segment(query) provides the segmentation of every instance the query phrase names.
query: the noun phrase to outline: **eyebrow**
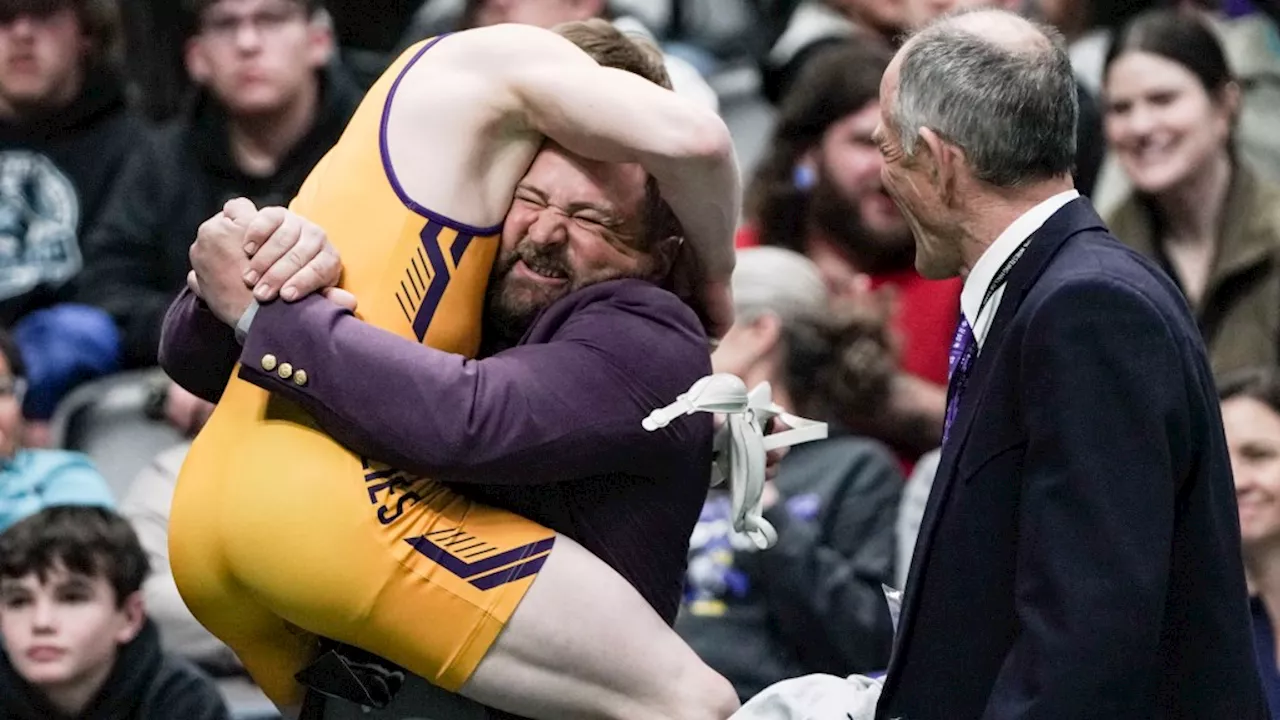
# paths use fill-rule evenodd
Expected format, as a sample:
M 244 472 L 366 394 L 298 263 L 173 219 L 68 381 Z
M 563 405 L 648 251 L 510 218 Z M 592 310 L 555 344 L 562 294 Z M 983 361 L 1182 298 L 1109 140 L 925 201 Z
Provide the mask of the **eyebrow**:
M 81 575 L 71 575 L 57 586 L 62 589 L 85 590 L 93 590 L 93 582 L 88 578 Z

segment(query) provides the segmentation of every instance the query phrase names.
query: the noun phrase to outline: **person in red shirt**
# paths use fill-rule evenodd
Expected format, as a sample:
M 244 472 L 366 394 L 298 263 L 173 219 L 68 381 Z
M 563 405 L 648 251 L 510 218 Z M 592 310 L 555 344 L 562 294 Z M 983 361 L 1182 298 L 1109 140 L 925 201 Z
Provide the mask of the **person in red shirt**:
M 887 51 L 865 43 L 847 43 L 832 47 L 812 62 L 782 103 L 772 142 L 754 175 L 746 199 L 748 222 L 738 231 L 737 246 L 777 245 L 803 253 L 817 264 L 834 297 L 840 302 L 875 303 L 888 313 L 899 343 L 901 372 L 896 380 L 890 412 L 856 429 L 890 443 L 908 467 L 919 455 L 939 445 L 945 408 L 949 350 L 959 317 L 960 278 L 932 282 L 921 277 L 914 268 L 915 249 L 910 230 L 881 183 L 882 156 L 871 138 L 880 116 L 877 89 L 890 57 Z

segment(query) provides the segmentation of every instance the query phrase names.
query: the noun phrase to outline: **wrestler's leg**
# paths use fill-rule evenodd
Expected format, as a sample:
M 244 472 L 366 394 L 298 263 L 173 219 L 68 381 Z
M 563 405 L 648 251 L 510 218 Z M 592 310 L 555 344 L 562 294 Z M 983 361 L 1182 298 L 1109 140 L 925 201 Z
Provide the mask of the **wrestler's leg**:
M 232 649 L 255 682 L 285 717 L 296 718 L 300 709 L 306 691 L 295 679 L 295 674 L 315 659 L 319 647 L 318 638 L 283 621 L 265 608 L 250 601 L 228 603 L 220 613 L 201 615 L 208 624 L 208 629 L 221 639 Z
M 553 553 L 495 643 L 460 693 L 483 704 L 532 717 L 582 718 L 725 720 L 739 707 L 732 685 L 712 670 L 668 627 L 631 585 L 599 559 L 568 538 L 559 537 Z

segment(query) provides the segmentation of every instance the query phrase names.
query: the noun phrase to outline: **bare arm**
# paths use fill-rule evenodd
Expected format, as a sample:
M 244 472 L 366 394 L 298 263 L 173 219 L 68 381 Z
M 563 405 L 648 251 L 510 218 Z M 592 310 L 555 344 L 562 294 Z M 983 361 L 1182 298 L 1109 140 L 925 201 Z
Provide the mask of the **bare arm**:
M 600 66 L 570 42 L 552 32 L 525 26 L 497 26 L 446 36 L 420 55 L 402 76 L 387 121 L 386 140 L 397 181 L 411 200 L 465 223 L 485 227 L 500 223 L 511 201 L 513 190 L 546 136 L 580 155 L 598 160 L 639 163 L 656 178 L 663 193 L 681 221 L 706 279 L 727 280 L 733 266 L 732 234 L 739 216 L 740 190 L 736 161 L 727 127 L 715 113 L 631 73 Z

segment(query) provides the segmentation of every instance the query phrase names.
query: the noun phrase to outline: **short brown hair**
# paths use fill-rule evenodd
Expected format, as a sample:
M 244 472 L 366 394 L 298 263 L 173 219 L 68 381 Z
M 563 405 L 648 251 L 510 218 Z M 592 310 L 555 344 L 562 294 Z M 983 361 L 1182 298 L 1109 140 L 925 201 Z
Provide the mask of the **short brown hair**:
M 568 40 L 585 52 L 601 66 L 618 69 L 638 75 L 668 90 L 672 90 L 672 84 L 666 68 L 663 53 L 653 42 L 642 36 L 625 34 L 607 20 L 595 18 L 587 20 L 568 22 L 555 26 L 552 30 Z
M 668 90 L 673 88 L 666 68 L 664 55 L 657 45 L 643 36 L 625 34 L 607 20 L 594 18 L 586 20 L 564 23 L 554 27 L 553 31 L 565 38 L 581 49 L 600 65 L 636 74 Z M 668 237 L 683 237 L 683 228 L 668 204 L 662 197 L 656 178 L 650 176 L 647 181 L 644 202 L 641 212 L 644 223 L 642 250 L 650 251 Z
M 139 590 L 149 570 L 149 561 L 130 523 L 112 510 L 99 507 L 71 505 L 61 505 L 47 508 L 16 523 L 0 535 L 0 578 L 19 579 L 34 573 L 42 583 L 59 562 L 70 572 L 91 577 L 104 577 L 115 590 L 117 606 L 121 606 L 128 597 Z
M 85 58 L 85 66 L 92 69 L 101 67 L 118 68 L 123 58 L 123 48 L 120 12 L 117 0 L 0 0 L 0 18 L 11 18 L 26 14 L 38 16 L 47 15 L 69 7 L 75 11 L 83 35 L 89 39 L 91 48 Z

